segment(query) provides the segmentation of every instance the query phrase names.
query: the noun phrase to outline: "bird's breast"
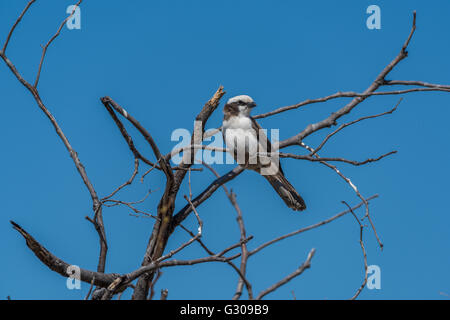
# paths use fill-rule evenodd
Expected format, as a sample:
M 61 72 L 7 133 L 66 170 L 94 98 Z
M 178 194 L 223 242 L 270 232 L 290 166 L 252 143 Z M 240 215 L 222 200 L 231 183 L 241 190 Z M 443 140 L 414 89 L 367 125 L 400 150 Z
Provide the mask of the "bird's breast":
M 257 132 L 253 131 L 251 119 L 247 117 L 232 117 L 228 119 L 223 121 L 223 134 L 225 142 L 228 148 L 232 150 L 242 149 L 246 153 L 252 154 L 257 152 L 258 145 Z

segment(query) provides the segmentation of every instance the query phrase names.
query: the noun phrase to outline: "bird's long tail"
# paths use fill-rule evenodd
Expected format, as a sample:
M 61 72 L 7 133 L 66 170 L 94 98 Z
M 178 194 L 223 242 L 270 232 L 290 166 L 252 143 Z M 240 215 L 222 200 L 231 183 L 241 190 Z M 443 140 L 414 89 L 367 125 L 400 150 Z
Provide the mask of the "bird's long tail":
M 301 211 L 306 209 L 306 205 L 303 199 L 285 177 L 282 172 L 278 172 L 277 174 L 273 175 L 263 175 L 269 182 L 288 207 L 296 211 Z

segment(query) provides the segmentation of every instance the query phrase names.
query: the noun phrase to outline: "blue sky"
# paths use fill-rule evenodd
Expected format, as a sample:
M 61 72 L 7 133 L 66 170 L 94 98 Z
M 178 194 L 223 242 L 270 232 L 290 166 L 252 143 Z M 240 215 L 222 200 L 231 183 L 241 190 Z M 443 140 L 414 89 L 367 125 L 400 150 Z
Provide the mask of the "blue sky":
M 177 143 L 169 139 L 175 128 L 191 129 L 196 114 L 221 84 L 227 92 L 225 99 L 238 94 L 249 94 L 258 102 L 257 114 L 310 98 L 322 97 L 338 91 L 363 91 L 396 55 L 410 31 L 412 11 L 417 9 L 417 30 L 409 49 L 409 57 L 398 65 L 388 78 L 450 84 L 448 1 L 282 1 L 113 1 L 85 1 L 81 8 L 81 30 L 64 30 L 48 50 L 39 86 L 40 95 L 71 141 L 100 196 L 105 196 L 128 178 L 133 169 L 133 157 L 98 98 L 108 95 L 124 107 L 148 129 L 165 154 Z M 372 232 L 366 228 L 365 241 L 369 264 L 381 267 L 381 290 L 363 290 L 360 299 L 449 299 L 443 293 L 450 294 L 450 279 L 448 185 L 450 152 L 447 147 L 450 93 L 409 93 L 393 115 L 355 125 L 333 138 L 322 152 L 322 156 L 340 156 L 361 161 L 397 149 L 396 155 L 365 167 L 339 166 L 365 196 L 380 195 L 371 205 L 372 216 L 385 247 L 381 253 Z M 1 62 L 0 67 L 0 103 L 2 110 L 0 121 L 2 182 L 0 186 L 0 251 L 2 255 L 0 290 L 0 300 L 9 295 L 14 299 L 81 299 L 90 286 L 82 283 L 82 290 L 67 290 L 65 278 L 49 270 L 26 248 L 24 240 L 10 226 L 9 219 L 19 223 L 52 252 L 67 262 L 94 270 L 97 262 L 98 238 L 92 225 L 83 218 L 91 213 L 90 197 L 62 143 L 30 95 Z M 248 269 L 255 293 L 261 291 L 297 268 L 313 246 L 317 250 L 311 269 L 266 298 L 291 299 L 293 290 L 297 299 L 347 299 L 353 295 L 363 279 L 363 263 L 359 241 L 359 229 L 352 216 L 348 215 L 330 224 L 284 241 L 251 258 Z M 252 248 L 274 237 L 325 219 L 345 209 L 342 199 L 354 205 L 359 202 L 352 190 L 333 172 L 319 164 L 285 159 L 283 163 L 285 174 L 309 204 L 306 213 L 295 213 L 284 206 L 264 179 L 247 171 L 229 184 L 237 194 L 249 234 L 255 236 L 248 246 Z M 28 81 L 34 79 L 43 44 L 54 34 L 71 1 L 54 0 L 36 2 L 16 30 L 7 50 L 8 56 Z M 227 299 L 233 296 L 237 279 L 236 273 L 224 263 L 165 269 L 156 289 L 167 288 L 171 299 Z M 152 219 L 131 217 L 127 208 L 111 208 L 103 212 L 110 247 L 106 272 L 127 273 L 140 265 L 153 223 Z M 217 251 L 239 239 L 234 210 L 220 189 L 198 209 L 204 223 L 204 241 Z M 310 123 L 319 121 L 345 104 L 346 98 L 287 112 L 259 121 L 264 128 L 280 128 L 280 140 L 297 133 Z M 143 197 L 148 189 L 156 190 L 143 204 L 144 209 L 154 214 L 162 191 L 164 176 L 156 172 L 121 194 L 121 199 L 132 201 Z M 388 110 L 396 104 L 398 96 L 370 97 L 341 122 Z M 4 39 L 27 1 L 0 1 L 0 39 Z M 381 30 L 368 30 L 366 8 L 373 3 L 381 7 Z M 194 195 L 199 193 L 214 177 L 207 171 L 192 174 Z M 199 246 L 195 244 L 177 256 L 185 259 L 205 256 Z M 177 230 L 167 245 L 172 249 L 187 240 L 185 233 Z M 207 128 L 220 126 L 222 114 L 218 109 L 209 120 Z M 176 204 L 178 209 L 186 204 L 181 195 L 189 193 L 185 183 Z M 304 141 L 314 147 L 327 131 Z M 138 138 L 137 144 L 149 158 L 151 150 Z M 233 165 L 216 165 L 215 170 L 226 173 Z M 195 228 L 195 217 L 188 217 L 185 225 Z

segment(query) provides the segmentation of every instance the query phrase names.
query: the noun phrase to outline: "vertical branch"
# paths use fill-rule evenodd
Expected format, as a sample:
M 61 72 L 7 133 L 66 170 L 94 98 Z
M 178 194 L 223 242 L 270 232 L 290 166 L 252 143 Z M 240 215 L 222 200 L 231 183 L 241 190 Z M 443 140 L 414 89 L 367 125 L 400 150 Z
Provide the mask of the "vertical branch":
M 370 216 L 369 205 L 367 199 L 362 196 L 358 189 L 350 179 L 348 178 L 343 174 L 341 172 L 337 167 L 321 159 L 317 153 L 317 151 L 307 145 L 303 142 L 301 142 L 300 145 L 305 148 L 313 154 L 314 154 L 314 157 L 318 159 L 320 163 L 326 166 L 336 172 L 354 191 L 357 196 L 358 197 L 362 200 L 365 206 L 366 211 L 365 215 L 369 220 L 371 224 L 373 231 L 378 243 L 381 250 L 383 249 L 383 244 L 380 239 Z
M 364 225 L 361 223 L 351 207 L 344 201 L 342 201 L 348 208 L 356 220 L 359 225 L 360 229 L 360 236 L 359 241 L 362 251 L 363 255 L 364 267 L 364 279 L 362 284 L 351 299 L 351 300 L 355 300 L 359 295 L 367 283 L 367 273 L 368 269 L 367 256 L 363 240 L 363 237 Z
M 88 292 L 85 297 L 84 300 L 88 300 L 91 294 L 94 284 L 95 280 L 95 276 L 94 276 L 91 281 L 90 287 Z
M 247 263 L 249 257 L 249 253 L 247 248 L 247 244 L 242 240 L 246 239 L 246 231 L 245 226 L 243 220 L 242 213 L 237 203 L 236 198 L 236 194 L 231 190 L 229 197 L 230 201 L 235 208 L 237 215 L 237 221 L 239 226 L 240 232 L 240 240 L 242 241 L 241 248 L 241 260 L 240 269 L 241 273 L 245 276 Z M 244 279 L 240 276 L 238 283 L 236 291 L 233 297 L 233 301 L 239 299 L 242 294 L 244 283 Z M 252 291 L 248 288 L 249 299 L 253 299 Z M 225 186 L 222 187 L 226 188 Z
M 246 285 L 249 296 L 249 299 L 253 299 L 253 294 L 251 286 L 245 278 L 247 262 L 249 257 L 249 253 L 246 242 L 243 240 L 247 239 L 245 226 L 243 221 L 242 212 L 237 202 L 235 193 L 229 191 L 225 184 L 223 184 L 222 187 L 228 198 L 235 209 L 237 214 L 237 218 L 236 219 L 238 223 L 240 231 L 241 251 L 241 262 L 239 271 L 241 275 L 239 279 L 236 291 L 232 299 L 237 300 L 241 297 L 243 289 L 244 284 Z M 201 163 L 206 167 L 218 178 L 220 178 L 220 176 L 211 166 L 204 162 Z
M 174 176 L 170 170 L 172 176 L 171 183 L 167 182 L 165 191 L 158 207 L 158 219 L 155 223 L 148 243 L 142 264 L 144 266 L 161 257 L 165 249 L 169 237 L 172 231 L 172 221 L 174 209 L 174 203 L 181 184 L 188 170 L 193 163 L 194 153 L 187 150 L 183 157 L 183 161 L 180 165 L 181 170 L 177 171 Z M 199 144 L 203 139 L 203 134 L 206 122 L 218 106 L 221 98 L 225 93 L 221 85 L 213 96 L 204 106 L 196 118 L 194 129 L 194 134 L 191 140 L 191 144 Z M 133 299 L 139 300 L 143 300 L 147 298 L 149 289 L 154 273 L 154 271 L 142 275 L 139 279 L 133 294 Z M 165 158 L 155 152 L 155 154 L 164 171 L 163 165 L 166 161 Z M 121 114 L 130 120 L 130 116 L 123 110 Z

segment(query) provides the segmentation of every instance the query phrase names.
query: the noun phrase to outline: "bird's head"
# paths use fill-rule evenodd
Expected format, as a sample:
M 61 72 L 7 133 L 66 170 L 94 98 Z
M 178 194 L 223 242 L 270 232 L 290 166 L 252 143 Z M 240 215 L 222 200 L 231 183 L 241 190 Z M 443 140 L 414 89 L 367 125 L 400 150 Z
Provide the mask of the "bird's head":
M 254 101 L 250 96 L 246 95 L 240 95 L 231 98 L 228 100 L 224 107 L 224 114 L 232 116 L 249 116 L 250 114 L 251 109 L 255 107 L 257 105 Z

